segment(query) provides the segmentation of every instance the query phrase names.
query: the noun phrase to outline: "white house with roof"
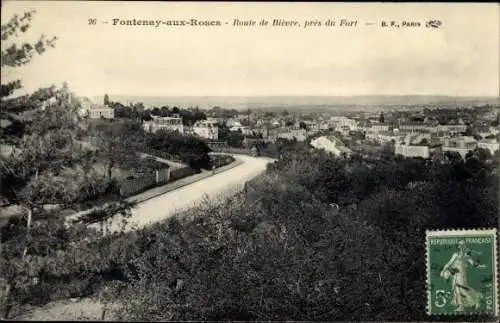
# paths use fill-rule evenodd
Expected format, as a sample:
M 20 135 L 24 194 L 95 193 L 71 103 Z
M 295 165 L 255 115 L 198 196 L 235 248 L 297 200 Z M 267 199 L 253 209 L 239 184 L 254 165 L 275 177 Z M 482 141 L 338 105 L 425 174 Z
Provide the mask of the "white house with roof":
M 370 128 L 369 126 L 367 129 L 367 131 L 371 131 L 377 133 L 385 132 L 389 132 L 391 127 L 390 125 L 386 124 L 372 124 Z
M 107 119 L 114 119 L 115 115 L 114 113 L 114 109 L 108 106 L 92 106 L 88 111 L 88 117 L 92 119 L 98 119 L 102 118 Z
M 294 140 L 294 139 L 300 142 L 305 141 L 307 137 L 307 131 L 304 129 L 279 129 L 276 137 L 279 138 L 290 140 Z
M 395 147 L 395 155 L 401 155 L 408 158 L 420 157 L 423 158 L 430 158 L 430 150 L 429 145 L 425 144 L 421 144 L 424 139 L 430 141 L 430 134 L 416 134 L 408 133 L 404 138 L 404 140 L 396 142 Z
M 109 119 L 114 119 L 115 115 L 114 113 L 114 109 L 106 105 L 93 104 L 88 98 L 80 98 L 80 108 L 78 114 L 82 117 L 87 117 L 91 119 L 98 119 L 102 118 Z
M 168 117 L 152 116 L 153 120 L 143 122 L 143 127 L 145 131 L 154 133 L 160 130 L 176 131 L 183 135 L 184 129 L 181 116 L 176 115 L 174 116 Z
M 499 146 L 500 146 L 496 138 L 491 138 L 493 139 L 483 139 L 479 141 L 477 145 L 479 149 L 480 148 L 486 149 L 488 150 L 493 154 L 497 151 L 499 150 Z
M 240 121 L 238 119 L 234 118 L 231 118 L 226 121 L 226 125 L 231 128 L 232 127 L 241 127 L 242 125 Z
M 200 137 L 212 140 L 218 140 L 219 128 L 216 120 L 210 119 L 206 120 L 200 120 L 195 123 L 193 127 L 193 132 Z
M 365 135 L 366 140 L 371 140 L 376 142 L 380 144 L 382 144 L 394 141 L 394 142 L 398 142 L 402 137 L 401 135 L 394 134 L 391 132 L 382 132 L 378 133 L 376 132 L 368 131 Z
M 327 152 L 331 153 L 337 156 L 341 156 L 345 153 L 348 157 L 351 153 L 351 150 L 344 146 L 338 139 L 334 137 L 321 136 L 317 138 L 310 141 L 310 145 L 317 149 L 323 149 Z
M 334 116 L 330 118 L 330 122 L 333 127 L 341 129 L 344 128 L 349 128 L 349 130 L 356 130 L 357 128 L 357 121 L 353 119 L 342 116 Z
M 430 156 L 430 150 L 428 146 L 417 146 L 401 144 L 396 144 L 395 147 L 395 154 L 397 155 L 401 155 L 408 158 L 420 157 L 423 158 L 429 158 Z
M 472 151 L 478 147 L 478 143 L 473 137 L 467 136 L 461 136 L 457 137 L 447 137 L 443 138 L 443 144 L 442 148 L 443 152 L 449 151 L 452 152 L 457 152 L 464 158 L 469 151 Z
M 466 131 L 467 130 L 467 126 L 458 124 L 459 125 L 453 125 L 447 124 L 449 125 L 439 125 L 436 127 L 436 131 L 438 132 L 445 133 L 452 135 L 457 135 L 462 133 Z

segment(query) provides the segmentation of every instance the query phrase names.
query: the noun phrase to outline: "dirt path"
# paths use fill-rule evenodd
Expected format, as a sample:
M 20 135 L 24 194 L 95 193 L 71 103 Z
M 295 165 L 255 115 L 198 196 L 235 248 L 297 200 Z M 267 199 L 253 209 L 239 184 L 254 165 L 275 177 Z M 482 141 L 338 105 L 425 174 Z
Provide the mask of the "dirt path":
M 203 202 L 204 198 L 215 199 L 222 198 L 233 194 L 243 190 L 245 182 L 264 172 L 268 163 L 272 162 L 272 159 L 262 158 L 257 158 L 244 155 L 234 155 L 234 157 L 243 163 L 233 168 L 164 194 L 160 195 L 137 204 L 133 210 L 131 218 L 127 219 L 128 223 L 124 231 L 128 231 L 147 226 L 166 219 L 176 213 L 184 211 L 197 205 Z M 108 220 L 108 226 L 112 233 L 120 230 L 122 226 L 122 215 L 117 215 Z M 97 223 L 95 227 L 100 226 Z
M 232 155 L 242 163 L 233 168 L 172 191 L 141 202 L 134 208 L 132 217 L 125 230 L 130 230 L 143 227 L 164 220 L 178 212 L 186 210 L 203 201 L 205 197 L 212 199 L 228 196 L 242 190 L 245 182 L 264 172 L 267 164 L 274 160 L 267 158 L 257 158 L 244 155 Z M 50 303 L 40 308 L 34 308 L 13 320 L 34 320 L 38 321 L 57 320 L 101 320 L 104 306 L 97 299 L 83 298 L 84 299 L 58 301 Z M 109 221 L 111 230 L 118 230 L 122 220 L 120 216 L 116 216 Z M 104 320 L 114 320 L 113 309 L 118 306 L 114 305 L 107 310 Z
M 82 298 L 82 299 L 58 301 L 46 305 L 40 308 L 34 308 L 17 317 L 13 318 L 13 320 L 46 321 L 78 321 L 102 321 L 104 305 L 97 300 L 89 298 Z M 107 305 L 104 314 L 104 321 L 111 321 L 116 319 L 113 311 L 118 307 Z

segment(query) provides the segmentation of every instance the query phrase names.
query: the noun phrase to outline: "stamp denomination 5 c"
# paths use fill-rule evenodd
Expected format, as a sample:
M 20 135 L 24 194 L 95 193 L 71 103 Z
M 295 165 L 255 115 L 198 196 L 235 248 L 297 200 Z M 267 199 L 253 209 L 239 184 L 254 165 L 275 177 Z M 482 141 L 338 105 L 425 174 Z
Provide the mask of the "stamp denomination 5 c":
M 480 229 L 478 230 L 459 230 L 427 231 L 426 236 L 427 268 L 427 290 L 428 298 L 427 311 L 429 315 L 489 315 L 498 316 L 497 287 L 497 254 L 496 229 Z

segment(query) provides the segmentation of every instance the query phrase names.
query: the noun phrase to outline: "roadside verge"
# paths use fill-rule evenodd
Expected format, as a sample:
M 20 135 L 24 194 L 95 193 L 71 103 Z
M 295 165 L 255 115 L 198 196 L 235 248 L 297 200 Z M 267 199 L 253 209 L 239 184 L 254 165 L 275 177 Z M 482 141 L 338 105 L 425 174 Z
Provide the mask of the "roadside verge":
M 200 173 L 189 176 L 164 185 L 150 189 L 136 195 L 126 198 L 125 201 L 131 203 L 140 203 L 183 187 L 213 176 L 226 171 L 243 164 L 241 159 L 236 158 L 236 160 L 230 164 L 219 168 L 214 171 L 203 171 Z M 70 215 L 66 218 L 67 223 L 70 222 L 77 221 L 81 217 L 99 210 L 104 209 L 113 203 L 105 203 L 105 204 Z

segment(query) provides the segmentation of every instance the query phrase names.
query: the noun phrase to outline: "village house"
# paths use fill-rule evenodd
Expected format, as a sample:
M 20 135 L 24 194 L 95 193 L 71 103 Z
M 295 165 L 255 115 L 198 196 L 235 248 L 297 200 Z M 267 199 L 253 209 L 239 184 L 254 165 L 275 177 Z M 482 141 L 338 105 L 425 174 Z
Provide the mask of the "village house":
M 348 131 L 353 130 L 357 130 L 357 122 L 356 120 L 341 116 L 335 116 L 330 118 L 330 123 L 333 128 L 339 129 L 339 131 L 344 129 Z
M 401 155 L 408 158 L 420 157 L 423 158 L 430 158 L 430 149 L 427 143 L 431 140 L 430 134 L 407 134 L 404 138 L 403 142 L 396 142 L 395 149 L 395 155 Z
M 184 134 L 184 129 L 182 119 L 178 114 L 175 114 L 170 117 L 166 117 L 152 116 L 153 120 L 149 121 L 143 121 L 143 127 L 145 131 L 154 133 L 160 130 L 164 130 L 175 131 L 179 132 L 180 134 Z
M 492 106 L 487 106 L 483 107 L 476 107 L 476 111 L 478 119 L 486 121 L 492 121 L 496 120 L 499 113 L 499 109 Z
M 380 133 L 368 131 L 365 135 L 365 139 L 373 141 L 379 144 L 382 144 L 392 142 L 397 142 L 402 137 L 389 131 L 385 132 L 380 132 Z
M 483 139 L 478 142 L 478 148 L 481 148 L 489 150 L 491 154 L 493 154 L 497 151 L 499 150 L 499 144 L 496 138 L 493 138 L 489 139 Z
M 429 132 L 431 131 L 431 127 L 429 127 L 426 123 L 422 122 L 412 122 L 410 123 L 406 123 L 400 124 L 397 128 L 400 132 L 407 133 L 424 133 Z
M 461 136 L 457 137 L 447 137 L 443 138 L 443 142 L 442 151 L 445 152 L 449 151 L 452 152 L 458 152 L 464 159 L 468 152 L 473 150 L 478 147 L 478 143 L 473 137 L 467 136 Z
M 241 127 L 242 125 L 240 121 L 237 119 L 235 118 L 231 118 L 226 120 L 226 125 L 230 128 L 235 126 L 237 127 Z
M 430 156 L 430 150 L 428 146 L 419 146 L 400 144 L 396 144 L 395 147 L 395 154 L 397 155 L 401 155 L 407 158 L 416 158 L 414 157 L 429 158 Z
M 458 135 L 463 133 L 467 130 L 467 126 L 458 124 L 459 125 L 446 124 L 448 125 L 439 125 L 436 127 L 437 132 L 441 132 L 449 134 L 451 136 Z
M 310 120 L 305 120 L 304 122 L 307 128 L 307 130 L 309 130 L 313 132 L 316 132 L 320 130 L 320 124 L 318 122 Z
M 294 140 L 294 139 L 300 142 L 305 141 L 307 137 L 307 133 L 306 130 L 302 129 L 279 129 L 277 136 L 277 138 L 280 138 L 290 140 Z
M 82 108 L 79 114 L 82 115 L 89 117 L 91 119 L 102 119 L 100 118 L 109 119 L 114 119 L 115 116 L 114 109 L 108 106 L 104 105 L 99 105 L 93 104 L 89 101 L 84 101 L 84 103 L 82 103 Z
M 192 129 L 193 133 L 203 138 L 211 140 L 218 140 L 219 130 L 218 123 L 217 125 L 217 120 L 212 119 L 208 119 L 206 120 L 200 120 L 195 123 Z
M 368 129 L 376 133 L 378 133 L 387 132 L 391 130 L 391 126 L 387 124 L 373 124 Z
M 240 126 L 234 126 L 229 129 L 231 131 L 236 132 L 240 132 L 244 135 L 250 135 L 252 134 L 252 130 L 247 126 L 243 126 L 239 125 Z
M 252 129 L 252 133 L 258 136 L 260 135 L 264 139 L 268 138 L 269 132 L 269 131 L 268 127 L 264 126 L 260 127 L 259 127 Z
M 478 136 L 482 139 L 488 138 L 491 137 L 496 137 L 496 136 L 498 133 L 498 129 L 493 128 L 495 127 L 485 126 L 478 126 L 480 127 L 475 127 L 475 130 Z
M 329 130 L 330 129 L 330 125 L 326 122 L 322 122 L 321 124 L 320 122 L 319 129 L 321 131 Z
M 338 139 L 332 136 L 322 136 L 310 141 L 310 145 L 317 149 L 323 149 L 327 152 L 331 153 L 337 156 L 350 156 L 352 152 L 349 148 L 345 147 Z

